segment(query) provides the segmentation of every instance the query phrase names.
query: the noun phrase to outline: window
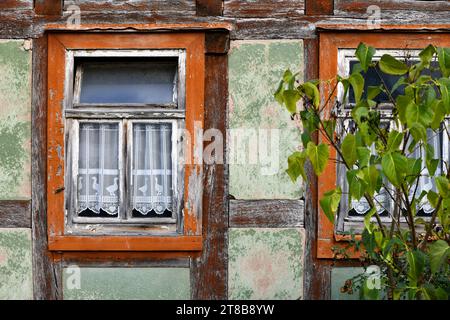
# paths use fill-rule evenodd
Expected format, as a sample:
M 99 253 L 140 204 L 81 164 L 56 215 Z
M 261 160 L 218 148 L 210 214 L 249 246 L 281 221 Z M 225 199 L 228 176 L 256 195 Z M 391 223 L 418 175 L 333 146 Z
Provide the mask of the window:
M 450 34 L 445 33 L 437 34 L 411 33 L 380 33 L 358 32 L 353 33 L 321 32 L 320 37 L 319 68 L 319 79 L 333 79 L 336 74 L 348 75 L 357 63 L 354 53 L 359 43 L 363 42 L 378 49 L 374 59 L 379 59 L 384 52 L 400 57 L 408 55 L 413 62 L 416 58 L 419 51 L 431 43 L 437 46 L 445 47 L 450 45 Z M 344 195 L 339 209 L 336 227 L 328 221 L 318 204 L 319 212 L 318 221 L 319 225 L 318 229 L 317 258 L 333 258 L 333 248 L 345 246 L 344 241 L 348 239 L 347 233 L 352 229 L 357 232 L 362 229 L 363 216 L 367 211 L 367 204 L 364 200 L 348 202 Z M 330 163 L 326 168 L 324 173 L 318 180 L 318 194 L 319 200 L 327 190 L 335 189 L 336 184 L 342 185 L 344 194 L 347 187 L 344 176 L 346 171 L 342 166 Z M 437 170 L 444 170 L 443 163 L 450 158 L 447 137 L 433 132 L 428 132 L 429 142 L 434 145 L 435 157 L 443 160 Z M 343 125 L 338 128 L 340 136 L 344 136 L 346 132 L 351 131 L 354 125 L 351 120 L 350 112 L 354 104 L 354 96 L 350 90 L 347 104 L 341 106 L 336 115 L 341 118 Z M 379 202 L 377 208 L 383 219 L 390 219 L 385 212 L 394 205 L 385 190 L 381 190 L 377 197 Z M 381 125 L 388 126 L 396 125 L 390 120 L 390 104 L 386 96 L 380 95 L 377 101 L 384 117 Z M 379 80 L 374 69 L 369 69 L 365 76 L 367 86 L 377 84 Z M 435 188 L 426 176 L 419 180 L 418 190 L 431 189 Z M 432 212 L 430 207 L 425 201 L 418 206 L 418 214 L 426 217 Z M 383 81 L 392 86 L 397 81 L 396 77 L 386 76 Z M 342 101 L 343 91 L 338 89 L 337 98 Z M 411 151 L 418 154 L 423 151 L 416 148 Z M 336 157 L 335 150 L 331 150 L 330 157 Z M 402 92 L 402 87 L 398 87 L 397 95 Z M 352 257 L 357 257 L 359 253 L 354 253 Z M 443 125 L 448 125 L 447 119 Z
M 337 184 L 343 186 L 343 197 L 339 208 L 336 229 L 337 233 L 362 232 L 364 215 L 369 211 L 370 207 L 364 197 L 359 201 L 353 200 L 349 203 L 348 196 L 348 185 L 346 177 L 346 169 L 343 164 L 337 163 Z M 435 133 L 428 129 L 428 143 L 434 146 L 435 158 L 441 160 L 437 169 L 437 173 L 445 170 L 444 163 L 449 160 L 448 147 L 448 137 L 440 132 Z M 338 117 L 342 120 L 343 126 L 339 128 L 338 135 L 343 138 L 345 134 L 352 131 L 354 123 L 351 119 L 351 111 L 355 103 L 353 90 L 350 88 L 346 102 L 338 111 Z M 359 63 L 352 49 L 338 49 L 338 66 L 340 75 L 346 77 L 350 75 L 352 71 Z M 372 61 L 377 61 L 386 53 L 408 63 L 416 63 L 420 61 L 418 55 L 420 51 L 416 50 L 396 50 L 378 49 Z M 377 210 L 382 220 L 389 221 L 390 219 L 388 212 L 392 212 L 395 205 L 388 190 L 382 189 L 380 193 L 375 197 Z M 395 124 L 392 120 L 392 105 L 387 95 L 383 92 L 376 99 L 382 114 L 382 126 L 389 128 L 395 128 Z M 411 199 L 414 195 L 414 191 L 418 196 L 424 190 L 431 190 L 438 191 L 427 176 L 427 172 L 423 172 L 416 189 L 411 190 Z M 375 69 L 371 66 L 366 73 L 363 73 L 365 80 L 365 93 L 369 86 L 380 86 L 381 82 Z M 417 207 L 417 215 L 427 218 L 434 212 L 425 197 Z M 400 77 L 381 73 L 384 82 L 390 88 L 394 87 Z M 425 151 L 420 148 L 414 148 L 411 153 L 414 157 L 421 158 Z M 338 97 L 340 101 L 344 101 L 343 88 L 338 87 Z M 404 93 L 402 85 L 393 94 L 394 99 L 399 95 Z M 441 74 L 437 72 L 432 77 L 440 78 Z M 374 147 L 371 154 L 376 155 Z M 437 65 L 437 61 L 433 61 L 432 65 Z M 423 166 L 426 170 L 425 162 Z
M 201 190 L 194 188 L 201 180 L 201 164 L 192 157 L 196 150 L 202 146 L 195 138 L 195 128 L 201 128 L 203 115 L 204 55 L 204 35 L 200 33 L 166 34 L 61 34 L 49 36 L 48 167 L 48 215 L 49 249 L 54 250 L 124 250 L 131 251 L 166 250 L 189 251 L 201 249 Z
M 69 129 L 66 143 L 69 151 L 66 163 L 71 167 L 66 172 L 68 191 L 66 195 L 66 210 L 68 214 L 68 230 L 74 233 L 86 233 L 85 224 L 97 223 L 96 234 L 107 232 L 119 226 L 126 231 L 125 225 L 163 225 L 168 230 L 175 232 L 181 226 L 176 223 L 181 220 L 181 201 L 184 189 L 178 189 L 183 172 L 181 140 L 178 128 L 184 128 L 185 116 L 184 99 L 186 50 L 151 50 L 122 52 L 115 50 L 74 51 L 73 56 L 75 74 L 73 96 L 66 106 L 66 125 Z

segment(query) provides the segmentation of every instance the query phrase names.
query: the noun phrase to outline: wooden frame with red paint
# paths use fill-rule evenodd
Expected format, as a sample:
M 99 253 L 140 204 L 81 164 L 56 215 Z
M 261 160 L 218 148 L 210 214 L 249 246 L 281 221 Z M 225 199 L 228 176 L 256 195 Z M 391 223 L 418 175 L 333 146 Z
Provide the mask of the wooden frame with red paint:
M 48 244 L 49 250 L 62 251 L 194 251 L 202 249 L 202 191 L 194 189 L 196 185 L 202 185 L 202 164 L 194 159 L 198 141 L 189 146 L 190 150 L 186 152 L 191 158 L 184 167 L 185 187 L 183 215 L 183 234 L 175 236 L 127 236 L 121 235 L 89 236 L 65 235 L 64 186 L 64 167 L 64 112 L 66 50 L 123 49 L 186 49 L 186 95 L 185 100 L 186 116 L 185 121 L 186 129 L 194 138 L 194 122 L 196 130 L 203 128 L 204 108 L 205 50 L 205 35 L 199 31 L 189 33 L 141 33 L 137 34 L 123 33 L 54 33 L 48 35 L 48 69 L 47 142 L 47 168 Z
M 335 81 L 335 78 L 338 73 L 338 53 L 339 49 L 356 49 L 359 43 L 361 42 L 379 49 L 422 49 L 431 44 L 438 46 L 446 47 L 450 47 L 450 33 L 381 33 L 359 32 L 345 33 L 341 32 L 323 32 L 320 34 L 319 53 L 319 78 L 323 80 L 330 80 Z M 327 218 L 317 202 L 318 212 L 317 255 L 318 258 L 334 258 L 333 247 L 345 247 L 348 237 L 342 235 L 336 234 L 334 225 Z M 336 165 L 330 160 L 324 172 L 318 179 L 318 197 L 319 199 L 328 191 L 336 187 Z M 330 157 L 335 159 L 336 153 L 334 149 L 330 147 Z M 350 257 L 355 258 L 359 257 L 358 252 L 350 251 Z M 325 136 L 319 136 L 320 141 L 326 141 Z M 326 96 L 327 92 L 322 93 Z

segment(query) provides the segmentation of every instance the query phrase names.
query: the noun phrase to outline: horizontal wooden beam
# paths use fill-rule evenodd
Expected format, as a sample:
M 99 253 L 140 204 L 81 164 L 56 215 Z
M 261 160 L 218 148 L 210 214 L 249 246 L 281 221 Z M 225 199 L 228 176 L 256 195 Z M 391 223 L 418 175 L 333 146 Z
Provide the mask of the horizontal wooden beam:
M 304 227 L 304 204 L 303 200 L 230 200 L 229 213 L 229 227 Z
M 308 15 L 333 15 L 334 7 L 334 0 L 305 0 L 305 14 Z
M 34 0 L 34 9 L 36 14 L 41 15 L 61 15 L 62 13 L 63 0 Z
M 124 254 L 120 252 L 114 252 L 105 254 L 89 252 L 84 252 L 80 253 L 63 253 L 60 257 L 62 267 L 67 267 L 73 265 L 80 267 L 157 267 L 169 267 L 190 268 L 190 257 L 174 258 L 170 256 L 164 255 L 157 257 L 143 253 L 133 254 Z
M 196 14 L 199 16 L 221 16 L 223 12 L 223 1 L 221 0 L 196 0 Z
M 31 201 L 27 200 L 2 200 L 0 203 L 0 228 L 31 228 Z

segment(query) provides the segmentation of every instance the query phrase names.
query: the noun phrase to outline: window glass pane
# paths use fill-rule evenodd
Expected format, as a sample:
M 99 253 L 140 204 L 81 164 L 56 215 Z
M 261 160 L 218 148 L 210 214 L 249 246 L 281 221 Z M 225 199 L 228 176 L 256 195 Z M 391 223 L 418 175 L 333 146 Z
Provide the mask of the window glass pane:
M 79 216 L 90 217 L 118 217 L 119 196 L 119 125 L 108 123 L 81 123 L 79 128 L 79 155 L 77 185 L 78 205 L 77 212 Z
M 369 86 L 378 86 L 382 84 L 377 73 L 378 72 L 390 90 L 402 76 L 384 74 L 377 65 L 377 68 L 371 67 L 366 72 L 362 71 L 361 75 L 362 74 L 365 80 L 364 88 L 364 92 L 367 93 Z M 390 101 L 386 93 L 382 92 L 374 99 L 375 102 L 382 103 L 386 103 Z M 434 71 L 430 74 L 430 70 L 423 70 L 422 75 L 431 75 L 433 78 L 437 79 L 442 76 L 440 71 Z M 404 87 L 402 84 L 396 91 L 391 94 L 395 100 L 397 96 L 404 94 Z M 350 85 L 349 92 L 349 103 L 355 103 L 355 98 L 353 89 Z M 355 67 L 359 62 L 357 61 L 350 61 L 350 74 Z M 435 60 L 431 64 L 431 68 L 438 68 L 438 64 Z M 414 64 L 420 62 L 415 60 L 411 60 L 410 64 Z
M 176 95 L 177 65 L 177 59 L 155 59 L 151 61 L 139 62 L 124 62 L 120 60 L 113 63 L 85 62 L 83 65 L 83 71 L 81 79 L 80 103 L 136 103 L 157 104 L 174 103 Z
M 137 123 L 133 125 L 133 150 L 132 173 L 131 191 L 132 199 L 132 213 L 133 217 L 172 217 L 173 208 L 172 169 L 172 125 L 168 123 Z

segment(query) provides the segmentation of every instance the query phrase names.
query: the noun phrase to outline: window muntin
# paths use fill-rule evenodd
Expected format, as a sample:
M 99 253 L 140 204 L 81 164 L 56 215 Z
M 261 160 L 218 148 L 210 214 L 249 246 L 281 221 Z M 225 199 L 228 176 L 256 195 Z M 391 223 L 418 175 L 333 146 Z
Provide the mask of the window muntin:
M 73 79 L 73 95 L 69 97 L 72 102 L 66 102 L 65 114 L 68 131 L 66 142 L 71 153 L 67 156 L 67 183 L 71 192 L 66 194 L 67 233 L 91 233 L 93 223 L 97 235 L 107 234 L 116 230 L 134 232 L 135 226 L 141 229 L 147 226 L 157 233 L 183 233 L 181 221 L 183 189 L 178 187 L 183 182 L 183 171 L 180 162 L 179 129 L 184 127 L 185 50 L 93 50 L 88 52 L 74 51 L 70 60 L 76 70 Z M 147 144 L 138 144 L 138 133 L 140 127 L 148 128 Z M 136 78 L 143 84 L 137 87 L 127 85 L 127 81 L 134 83 Z M 144 95 L 136 98 L 136 94 L 147 89 Z M 144 168 L 140 168 L 140 159 L 144 159 Z M 120 57 L 119 65 L 111 62 Z M 112 98 L 110 93 L 115 91 L 119 94 Z M 163 95 L 156 93 L 163 87 Z M 143 69 L 137 71 L 140 63 Z M 96 95 L 95 88 L 101 88 Z M 72 86 L 70 79 L 66 85 Z M 114 78 L 122 78 L 115 82 Z
M 336 179 L 337 185 L 343 185 L 343 196 L 338 212 L 338 221 L 336 225 L 336 232 L 348 232 L 352 230 L 358 232 L 362 230 L 362 223 L 365 214 L 369 211 L 370 207 L 365 199 L 348 201 L 348 184 L 346 178 L 346 167 L 338 162 L 336 172 Z M 434 146 L 434 158 L 441 159 L 437 169 L 437 173 L 446 171 L 444 163 L 450 159 L 448 149 L 448 138 L 441 129 L 436 132 L 428 129 L 428 143 Z M 337 117 L 343 120 L 343 127 L 338 134 L 343 138 L 347 132 L 351 132 L 351 128 L 354 123 L 351 119 L 351 110 L 355 105 L 354 96 L 350 88 L 348 94 L 347 101 L 338 108 Z M 354 54 L 355 49 L 338 49 L 338 71 L 341 76 L 348 77 L 358 61 Z M 395 203 L 387 191 L 382 189 L 375 197 L 379 202 L 376 206 L 382 220 L 389 221 L 390 219 L 388 212 L 393 210 Z M 400 50 L 378 49 L 372 60 L 378 61 L 383 54 L 389 54 L 398 58 L 408 58 L 409 63 L 415 63 L 420 61 L 419 56 L 420 50 Z M 392 105 L 388 98 L 385 94 L 380 94 L 377 101 L 382 117 L 382 124 L 395 128 L 395 123 L 391 121 L 392 115 L 391 111 Z M 420 196 L 421 190 L 437 190 L 427 176 L 427 171 L 424 159 L 422 165 L 423 170 L 417 188 L 416 197 Z M 363 74 L 365 81 L 365 93 L 368 86 L 376 86 L 381 84 L 375 70 L 369 68 L 368 72 Z M 417 206 L 417 216 L 428 217 L 434 212 L 425 197 Z M 392 88 L 401 76 L 382 75 L 383 79 L 388 87 Z M 338 101 L 344 101 L 342 85 L 338 85 Z M 424 154 L 422 148 L 414 148 L 414 156 Z M 404 91 L 401 85 L 393 95 L 394 99 Z M 432 72 L 431 77 L 440 77 L 440 72 Z M 411 189 L 410 197 L 412 198 L 415 190 Z M 449 119 L 442 125 L 449 126 Z M 432 61 L 431 65 L 437 67 L 436 62 Z M 375 149 L 371 154 L 375 155 Z

